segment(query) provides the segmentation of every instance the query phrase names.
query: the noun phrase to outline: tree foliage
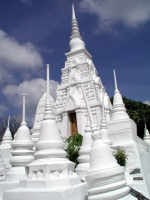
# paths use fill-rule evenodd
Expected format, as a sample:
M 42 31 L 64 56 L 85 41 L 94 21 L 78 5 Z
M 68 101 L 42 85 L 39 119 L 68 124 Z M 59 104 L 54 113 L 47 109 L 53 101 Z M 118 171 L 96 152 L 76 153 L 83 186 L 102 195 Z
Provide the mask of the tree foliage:
M 23 118 L 19 115 L 13 115 L 15 116 L 11 116 L 10 119 L 10 125 L 9 123 L 10 127 L 10 130 L 12 134 L 12 137 L 14 137 L 14 133 L 15 134 L 17 130 L 20 126 L 22 119 Z M 0 141 L 1 141 L 4 134 L 7 128 L 8 118 L 8 116 L 1 116 L 0 119 Z
M 146 124 L 148 129 L 150 130 L 150 106 L 141 102 L 136 101 L 129 99 L 128 99 L 125 97 L 123 97 L 123 101 L 125 105 L 127 112 L 131 119 L 134 120 L 137 125 L 137 135 L 141 138 L 143 139 L 144 133 L 144 128 L 146 122 Z M 113 98 L 111 98 L 111 102 L 113 102 Z
M 77 159 L 79 155 L 79 153 L 78 153 L 80 148 L 82 144 L 83 136 L 80 134 L 78 133 L 74 135 L 69 137 L 69 138 L 66 139 L 67 146 L 66 151 L 68 155 L 67 156 L 68 159 L 73 162 L 77 165 L 78 164 L 78 160 Z

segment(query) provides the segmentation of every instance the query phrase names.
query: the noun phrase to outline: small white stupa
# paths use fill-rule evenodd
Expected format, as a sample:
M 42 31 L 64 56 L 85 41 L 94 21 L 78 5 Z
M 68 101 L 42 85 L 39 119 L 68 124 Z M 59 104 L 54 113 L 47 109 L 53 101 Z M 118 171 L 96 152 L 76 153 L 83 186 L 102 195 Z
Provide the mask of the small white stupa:
M 123 199 L 121 200 L 130 199 L 137 199 L 132 196 L 131 196 L 129 187 L 126 186 L 126 182 L 124 178 L 124 167 L 119 166 L 111 151 L 110 146 L 101 139 L 101 128 L 99 134 L 97 126 L 94 124 L 93 117 L 87 100 L 85 97 L 88 112 L 90 120 L 92 130 L 92 134 L 93 142 L 92 147 L 90 151 L 90 168 L 86 177 L 85 178 L 86 182 L 87 182 L 90 189 L 88 191 L 90 195 L 89 195 L 88 199 L 91 200 L 96 200 L 105 199 L 110 200 Z
M 4 192 L 5 191 L 11 189 L 17 188 L 19 184 L 20 179 L 26 176 L 25 167 L 28 164 L 34 160 L 34 156 L 33 155 L 34 151 L 32 151 L 34 145 L 32 141 L 31 142 L 31 137 L 29 129 L 25 121 L 25 95 L 23 95 L 23 105 L 22 122 L 20 127 L 17 131 L 16 137 L 15 139 L 12 143 L 13 150 L 12 153 L 13 156 L 11 157 L 10 162 L 11 163 L 13 167 L 9 169 L 9 171 L 5 174 L 5 178 L 4 181 L 0 182 L 0 199 L 1 199 Z
M 11 166 L 10 161 L 10 159 L 12 155 L 11 156 L 12 144 L 12 136 L 9 125 L 10 120 L 10 116 L 9 115 L 8 120 L 7 128 L 2 139 L 2 141 L 0 147 L 1 156 L 3 160 L 6 165 L 6 167 L 8 170 Z
M 32 200 L 42 199 L 49 200 L 54 198 L 58 200 L 83 200 L 85 196 L 87 189 L 87 183 L 81 183 L 80 179 L 74 171 L 75 164 L 70 161 L 66 158 L 66 153 L 64 149 L 66 144 L 63 142 L 58 130 L 55 118 L 53 114 L 52 107 L 49 96 L 49 66 L 47 63 L 47 87 L 46 104 L 44 118 L 41 125 L 40 137 L 38 142 L 36 144 L 35 160 L 26 167 L 27 175 L 28 178 L 23 179 L 20 181 L 19 188 L 11 190 L 5 192 L 3 200 L 13 200 L 15 199 L 20 200 L 25 199 L 23 200 L 28 200 L 32 198 Z
M 20 127 L 17 131 L 17 133 L 15 139 L 12 144 L 13 148 L 12 154 L 13 156 L 10 161 L 10 162 L 14 168 L 15 167 L 21 166 L 21 167 L 25 166 L 34 160 L 34 156 L 33 155 L 34 151 L 32 150 L 34 145 L 31 139 L 30 131 L 25 121 L 25 94 L 23 94 L 23 111 L 22 122 Z
M 91 135 L 92 135 L 92 131 L 90 125 L 90 123 L 87 115 L 87 121 L 83 137 L 83 139 L 81 147 L 79 151 L 79 155 L 78 159 L 79 163 L 76 168 L 75 170 L 78 175 L 79 176 L 81 180 L 85 180 L 85 176 L 87 175 L 87 171 L 89 170 L 90 164 L 90 152 L 91 146 L 93 141 Z
M 117 84 L 115 71 L 114 69 L 114 73 L 115 87 L 115 91 L 113 101 L 113 105 L 111 113 L 111 121 L 123 119 L 129 119 L 129 117 L 127 113 L 123 102 L 122 97 L 118 89 Z
M 8 118 L 8 123 L 7 128 L 2 139 L 2 140 L 0 148 L 12 148 L 11 144 L 12 142 L 12 135 L 10 131 L 9 125 L 10 119 L 10 115 Z
M 150 145 L 150 135 L 148 130 L 146 126 L 146 123 L 145 125 L 144 132 L 144 136 L 143 140 L 148 144 Z

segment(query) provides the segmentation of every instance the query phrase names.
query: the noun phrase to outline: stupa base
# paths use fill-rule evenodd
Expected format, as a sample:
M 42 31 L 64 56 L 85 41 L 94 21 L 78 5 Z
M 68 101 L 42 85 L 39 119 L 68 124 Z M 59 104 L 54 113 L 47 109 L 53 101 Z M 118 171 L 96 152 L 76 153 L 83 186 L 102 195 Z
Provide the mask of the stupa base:
M 13 199 L 22 200 L 30 200 L 28 199 L 37 200 L 48 200 L 52 199 L 59 200 L 84 200 L 86 195 L 87 189 L 87 184 L 85 183 L 80 183 L 80 184 L 64 188 L 41 189 L 29 188 L 31 189 L 19 188 L 11 190 L 5 192 L 3 196 L 3 200 L 15 200 Z M 62 186 L 63 188 L 63 183 Z
M 19 187 L 19 183 L 20 179 L 25 177 L 25 167 L 14 167 L 10 169 L 9 170 L 5 175 L 3 178 L 3 179 L 0 180 L 0 200 L 4 199 L 3 198 L 3 193 L 7 190 L 14 189 L 18 187 Z

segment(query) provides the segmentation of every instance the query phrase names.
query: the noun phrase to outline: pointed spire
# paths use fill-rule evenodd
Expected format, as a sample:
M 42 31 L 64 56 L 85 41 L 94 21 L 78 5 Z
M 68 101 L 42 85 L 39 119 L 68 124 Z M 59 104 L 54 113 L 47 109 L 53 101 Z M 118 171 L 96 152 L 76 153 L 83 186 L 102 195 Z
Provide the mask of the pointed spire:
M 81 38 L 80 34 L 77 20 L 76 19 L 74 7 L 73 3 L 72 6 L 72 30 L 70 40 L 71 38 L 70 43 L 70 50 L 71 52 L 74 51 L 82 49 L 85 49 L 85 44 L 82 40 L 82 36 Z
M 9 129 L 10 117 L 9 115 L 8 120 L 7 130 L 8 129 Z
M 50 102 L 50 98 L 49 97 L 50 93 L 50 89 L 49 85 L 50 81 L 50 69 L 49 71 L 50 65 L 48 64 L 46 65 L 47 69 L 47 86 L 46 95 L 47 93 L 46 98 L 46 103 L 49 104 Z
M 113 70 L 114 74 L 114 78 L 115 86 L 115 90 L 118 90 L 117 83 L 115 70 Z
M 122 97 L 119 91 L 117 85 L 117 83 L 115 71 L 114 69 L 114 73 L 115 89 L 113 101 L 113 107 L 111 113 L 111 120 L 116 120 L 125 119 L 129 119 L 129 117 L 127 113 L 123 102 Z
M 20 125 L 25 125 L 26 126 L 27 125 L 25 121 L 25 94 L 23 94 L 23 104 L 22 117 L 22 124 Z
M 74 4 L 72 2 L 72 20 L 76 19 L 74 7 Z
M 46 65 L 47 69 L 47 83 L 46 98 L 46 104 L 45 108 L 44 119 L 42 120 L 53 119 L 55 118 L 52 111 L 52 106 L 50 102 L 50 85 L 49 87 L 50 81 L 50 77 L 49 79 L 50 75 L 50 71 L 49 73 L 50 69 L 49 71 L 50 65 L 48 64 Z

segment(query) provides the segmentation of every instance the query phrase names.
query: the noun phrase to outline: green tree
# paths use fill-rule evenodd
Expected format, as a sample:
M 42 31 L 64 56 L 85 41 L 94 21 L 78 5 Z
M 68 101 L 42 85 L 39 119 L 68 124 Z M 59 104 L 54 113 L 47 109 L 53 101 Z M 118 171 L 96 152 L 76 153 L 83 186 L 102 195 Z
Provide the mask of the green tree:
M 144 134 L 144 130 L 145 122 L 149 131 L 150 129 L 150 106 L 139 101 L 135 101 L 130 99 L 128 99 L 125 97 L 123 97 L 123 101 L 125 105 L 127 112 L 131 119 L 134 120 L 137 125 L 137 135 L 141 138 L 143 139 Z M 111 102 L 113 102 L 113 98 L 111 98 Z
M 82 144 L 83 136 L 80 134 L 78 133 L 74 135 L 69 137 L 69 138 L 66 139 L 67 146 L 66 151 L 68 155 L 67 156 L 68 159 L 76 164 L 77 167 L 78 162 L 77 157 L 78 159 L 79 154 L 78 152 Z

